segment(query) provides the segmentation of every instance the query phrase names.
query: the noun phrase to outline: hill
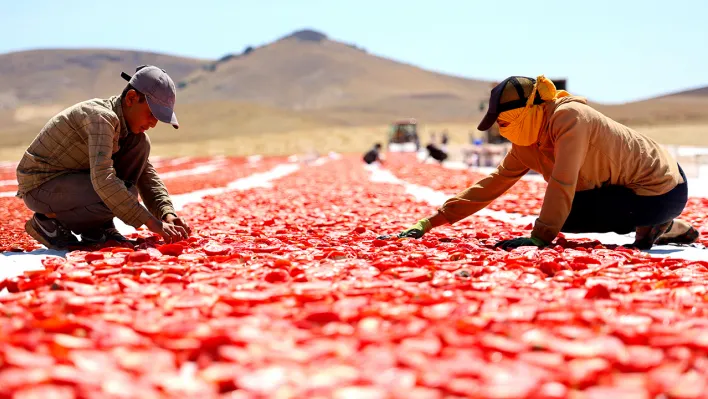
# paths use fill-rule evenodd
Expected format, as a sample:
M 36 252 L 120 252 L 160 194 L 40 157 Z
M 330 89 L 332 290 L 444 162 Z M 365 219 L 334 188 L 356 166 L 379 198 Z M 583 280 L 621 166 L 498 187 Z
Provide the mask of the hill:
M 678 95 L 671 95 L 618 105 L 612 105 L 592 104 L 599 110 L 621 123 L 634 126 L 657 125 L 672 125 L 690 123 L 708 123 L 708 96 Z
M 706 87 L 701 87 L 682 91 L 674 93 L 659 97 L 660 98 L 666 98 L 689 97 L 697 97 L 708 96 L 708 86 L 704 86 Z
M 126 82 L 119 77 L 121 72 L 132 72 L 137 65 L 152 64 L 159 65 L 165 69 L 176 79 L 181 79 L 208 63 L 202 60 L 141 51 L 91 49 L 53 49 L 51 50 L 35 50 L 0 54 L 0 146 L 11 146 L 29 143 L 37 132 L 49 118 L 67 106 L 80 101 L 97 97 L 106 97 L 120 93 Z
M 361 115 L 366 114 L 367 121 L 384 123 L 393 118 L 414 116 L 423 120 L 436 121 L 470 120 L 472 116 L 477 117 L 477 104 L 488 95 L 489 82 L 459 78 L 421 69 L 417 67 L 370 54 L 354 46 L 331 40 L 322 34 L 312 31 L 300 31 L 269 44 L 215 63 L 212 68 L 198 70 L 181 82 L 180 100 L 189 103 L 208 101 L 235 100 L 300 111 L 331 115 L 345 125 L 361 125 Z
M 109 96 L 118 92 L 125 86 L 125 81 L 120 78 L 120 72 L 132 72 L 136 66 L 143 64 L 156 64 L 165 69 L 176 79 L 181 79 L 203 66 L 205 61 L 196 59 L 139 51 L 87 49 L 73 50 L 67 49 L 54 49 L 50 50 L 37 50 L 0 54 L 0 111 L 16 110 L 19 123 L 36 117 L 43 118 L 54 110 L 89 98 Z
M 88 98 L 105 96 L 124 88 L 125 81 L 120 78 L 120 72 L 132 72 L 137 65 L 150 64 L 158 65 L 167 70 L 175 80 L 179 80 L 205 65 L 204 60 L 140 51 L 85 49 L 53 49 L 51 50 L 37 50 L 0 54 L 0 109 L 15 109 L 26 104 L 41 105 L 60 103 L 67 104 Z

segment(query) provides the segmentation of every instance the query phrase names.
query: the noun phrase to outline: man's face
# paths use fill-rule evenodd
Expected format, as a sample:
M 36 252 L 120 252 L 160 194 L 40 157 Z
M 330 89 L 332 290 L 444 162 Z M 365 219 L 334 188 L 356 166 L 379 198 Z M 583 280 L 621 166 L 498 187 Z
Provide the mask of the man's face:
M 130 131 L 136 134 L 143 133 L 152 128 L 155 127 L 158 121 L 153 115 L 149 107 L 147 102 L 144 98 L 141 100 L 139 95 L 133 90 L 131 90 L 126 94 L 125 101 L 124 117 Z

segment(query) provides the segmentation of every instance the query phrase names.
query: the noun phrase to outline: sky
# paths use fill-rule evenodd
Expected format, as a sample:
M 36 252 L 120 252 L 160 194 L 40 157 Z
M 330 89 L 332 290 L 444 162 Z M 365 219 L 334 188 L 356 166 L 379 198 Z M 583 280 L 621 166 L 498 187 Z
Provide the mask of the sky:
M 686 89 L 708 86 L 708 0 L 643 1 L 601 0 L 588 1 L 446 0 L 431 1 L 421 0 L 253 0 L 247 1 L 183 0 L 104 1 L 96 0 L 4 0 L 0 14 L 0 53 L 43 48 L 110 48 L 142 50 L 214 60 L 228 53 L 240 52 L 246 47 L 266 44 L 299 29 L 314 29 L 327 34 L 331 39 L 355 44 L 371 53 L 451 75 L 489 80 L 501 80 L 511 75 L 559 77 L 568 78 L 568 91 L 599 102 L 614 103 L 628 102 Z

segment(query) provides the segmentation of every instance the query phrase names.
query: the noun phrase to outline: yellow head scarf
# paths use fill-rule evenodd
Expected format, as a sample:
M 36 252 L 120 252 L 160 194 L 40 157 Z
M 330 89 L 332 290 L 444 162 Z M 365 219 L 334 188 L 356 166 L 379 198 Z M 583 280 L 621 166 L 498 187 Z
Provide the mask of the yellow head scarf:
M 498 121 L 504 122 L 509 125 L 502 127 L 500 124 L 500 134 L 514 144 L 521 146 L 527 146 L 531 145 L 537 141 L 543 122 L 544 111 L 541 104 L 533 104 L 537 91 L 544 102 L 548 102 L 571 95 L 567 91 L 563 90 L 557 90 L 552 81 L 541 74 L 537 78 L 531 93 L 524 108 L 520 108 L 502 112 L 498 117 Z

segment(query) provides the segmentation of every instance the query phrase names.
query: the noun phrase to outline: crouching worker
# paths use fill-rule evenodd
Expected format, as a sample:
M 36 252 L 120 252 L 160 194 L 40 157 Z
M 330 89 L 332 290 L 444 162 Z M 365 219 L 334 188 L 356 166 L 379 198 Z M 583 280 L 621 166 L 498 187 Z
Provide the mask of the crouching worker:
M 132 77 L 124 73 L 120 75 L 129 82 L 120 96 L 114 96 L 107 99 L 94 99 L 79 103 L 54 116 L 44 127 L 26 151 L 17 168 L 18 195 L 35 214 L 25 224 L 26 232 L 48 248 L 63 249 L 79 243 L 73 232 L 81 236 L 82 244 L 94 244 L 111 240 L 124 241 L 125 237 L 118 232 L 113 223 L 114 216 L 136 228 L 146 225 L 148 229 L 162 236 L 167 243 L 188 238 L 190 227 L 177 216 L 166 188 L 148 159 L 151 143 L 145 132 L 156 125 L 158 120 L 179 127 L 173 110 L 176 94 L 175 85 L 166 72 L 154 66 L 140 66 Z M 147 208 L 138 201 L 139 192 Z
M 523 246 L 545 246 L 551 243 L 561 231 L 570 233 L 613 232 L 621 234 L 636 233 L 633 248 L 648 249 L 655 244 L 688 244 L 696 241 L 700 233 L 685 221 L 678 219 L 687 202 L 687 180 L 681 168 L 668 152 L 653 140 L 609 118 L 587 105 L 586 100 L 557 90 L 549 79 L 539 75 L 537 80 L 525 77 L 509 77 L 492 90 L 488 111 L 477 128 L 483 132 L 496 121 L 500 127 L 500 134 L 512 142 L 512 148 L 493 173 L 445 202 L 435 215 L 421 220 L 398 236 L 420 237 L 434 227 L 459 221 L 487 206 L 511 187 L 530 170 L 540 173 L 548 184 L 540 213 L 529 237 L 521 237 L 499 242 L 497 246 L 507 249 Z
M 375 162 L 383 163 L 383 157 L 381 153 L 382 147 L 382 143 L 376 143 L 373 148 L 370 149 L 363 157 L 364 162 L 368 164 L 372 164 Z
M 426 162 L 428 158 L 432 158 L 437 161 L 441 164 L 448 158 L 448 154 L 444 149 L 439 147 L 432 143 L 431 143 L 426 146 L 427 154 L 426 158 L 421 162 Z

